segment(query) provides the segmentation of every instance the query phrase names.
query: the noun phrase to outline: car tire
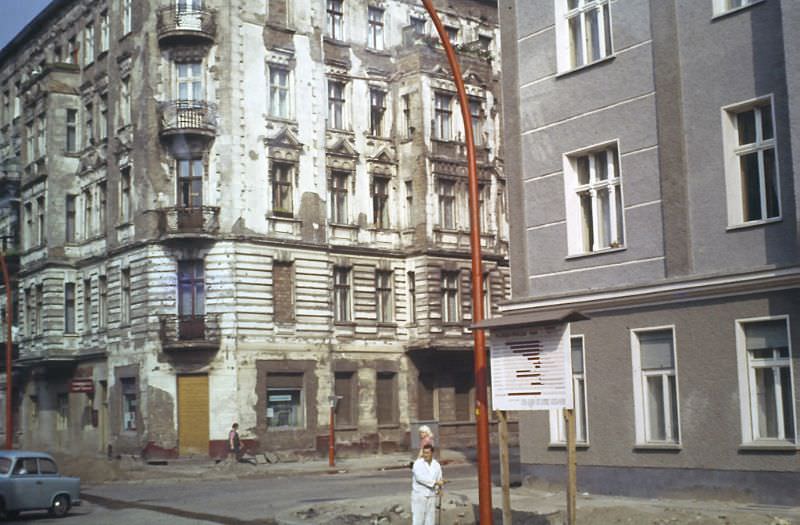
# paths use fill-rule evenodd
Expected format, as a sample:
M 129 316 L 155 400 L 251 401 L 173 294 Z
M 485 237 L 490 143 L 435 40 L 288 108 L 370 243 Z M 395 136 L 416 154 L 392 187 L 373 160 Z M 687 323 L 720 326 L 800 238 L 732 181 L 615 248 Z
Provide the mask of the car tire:
M 49 510 L 49 514 L 53 517 L 64 517 L 69 511 L 71 506 L 69 497 L 64 494 L 60 494 L 55 497 L 51 506 Z

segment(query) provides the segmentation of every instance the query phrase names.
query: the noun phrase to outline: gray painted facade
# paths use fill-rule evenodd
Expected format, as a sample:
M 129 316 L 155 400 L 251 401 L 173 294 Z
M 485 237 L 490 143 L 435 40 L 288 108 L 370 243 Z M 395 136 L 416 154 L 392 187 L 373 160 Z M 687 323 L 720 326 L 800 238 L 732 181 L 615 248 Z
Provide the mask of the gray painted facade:
M 466 207 L 466 158 L 450 72 L 423 8 L 414 1 L 210 0 L 190 2 L 56 0 L 0 53 L 0 95 L 10 103 L 0 106 L 0 152 L 21 167 L 20 357 L 15 364 L 20 444 L 81 453 L 143 453 L 149 455 L 225 455 L 227 431 L 235 420 L 250 450 L 294 450 L 310 454 L 327 447 L 330 396 L 339 395 L 336 436 L 340 450 L 385 450 L 408 447 L 410 427 L 419 419 L 440 421 L 440 442 L 467 443 L 473 438 L 468 226 Z M 500 136 L 499 36 L 494 2 L 466 0 L 440 6 L 445 23 L 454 31 L 478 124 L 487 298 L 493 310 L 508 294 L 508 233 Z
M 798 246 L 798 102 L 800 76 L 797 32 L 788 29 L 800 22 L 800 5 L 792 1 L 752 1 L 737 9 L 723 1 L 669 1 L 625 0 L 589 2 L 501 1 L 506 155 L 510 199 L 512 300 L 503 307 L 503 315 L 571 308 L 591 318 L 571 325 L 571 335 L 583 344 L 586 438 L 578 447 L 578 490 L 644 495 L 712 490 L 774 502 L 795 502 L 800 498 L 798 414 L 800 403 L 800 256 Z M 537 412 L 521 416 L 522 463 L 530 476 L 547 481 L 563 479 L 564 447 L 557 430 L 558 416 Z M 657 366 L 647 364 L 652 333 L 670 334 L 671 357 Z M 780 341 L 766 338 L 768 348 L 757 348 L 759 326 L 774 328 Z M 584 38 L 594 30 L 600 39 Z

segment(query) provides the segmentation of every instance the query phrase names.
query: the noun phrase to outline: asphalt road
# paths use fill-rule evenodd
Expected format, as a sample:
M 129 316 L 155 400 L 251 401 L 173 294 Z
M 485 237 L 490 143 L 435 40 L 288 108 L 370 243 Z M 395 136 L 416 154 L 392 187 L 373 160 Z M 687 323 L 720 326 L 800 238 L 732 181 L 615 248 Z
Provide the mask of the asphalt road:
M 277 513 L 296 508 L 310 508 L 325 503 L 381 496 L 396 496 L 397 503 L 407 508 L 410 491 L 410 471 L 406 469 L 378 472 L 323 474 L 305 474 L 233 480 L 203 480 L 191 481 L 159 480 L 131 483 L 114 483 L 83 488 L 83 506 L 74 508 L 65 519 L 50 519 L 46 513 L 24 513 L 14 523 L 104 525 L 112 522 L 116 525 L 168 523 L 178 525 L 194 523 L 273 525 Z M 476 486 L 474 466 L 465 465 L 446 468 L 445 473 L 454 491 Z

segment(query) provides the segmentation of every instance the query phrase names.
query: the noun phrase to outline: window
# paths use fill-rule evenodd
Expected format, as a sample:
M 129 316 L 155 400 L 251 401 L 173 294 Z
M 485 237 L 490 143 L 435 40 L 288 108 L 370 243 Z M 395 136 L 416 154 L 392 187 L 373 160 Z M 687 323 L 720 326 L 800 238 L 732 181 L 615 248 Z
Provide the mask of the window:
M 490 318 L 492 313 L 491 279 L 491 272 L 484 272 L 481 279 L 482 287 L 482 297 L 483 313 L 484 319 Z
M 487 52 L 491 50 L 493 40 L 491 36 L 485 35 L 478 35 L 478 46 L 480 50 Z
M 370 88 L 370 134 L 374 136 L 385 136 L 384 116 L 386 111 L 386 92 L 380 89 Z
M 345 129 L 345 115 L 344 111 L 345 107 L 345 94 L 344 96 L 345 85 L 343 82 L 328 80 L 328 127 L 335 129 Z
M 123 78 L 120 82 L 119 117 L 119 121 L 122 127 L 129 125 L 131 122 L 131 103 L 130 82 L 130 78 Z
M 94 111 L 92 103 L 88 103 L 85 107 L 85 128 L 86 144 L 90 145 L 94 143 L 94 130 L 93 113 Z
M 107 139 L 108 135 L 108 116 L 107 95 L 100 96 L 99 109 L 99 129 L 98 138 L 102 141 Z
M 43 246 L 46 242 L 46 236 L 45 207 L 45 200 L 44 195 L 36 198 L 37 210 L 37 246 Z
M 92 237 L 94 232 L 93 223 L 93 196 L 90 186 L 82 191 L 84 206 L 83 229 L 83 238 L 88 239 Z
M 26 145 L 27 159 L 28 163 L 31 163 L 37 159 L 36 143 L 36 138 L 35 127 L 33 123 L 31 123 L 26 125 Z
M 69 393 L 59 393 L 57 396 L 57 407 L 56 430 L 63 431 L 68 429 L 69 417 Z M 28 474 L 36 473 L 35 465 L 33 470 L 28 470 Z
M 204 308 L 205 304 L 204 268 L 202 260 L 178 261 L 178 305 L 179 315 L 182 319 L 200 317 L 204 316 L 205 312 Z
M 178 181 L 178 206 L 184 208 L 200 208 L 202 205 L 202 184 L 204 171 L 204 167 L 202 159 L 197 158 L 193 159 L 180 159 L 177 161 Z
M 479 227 L 482 232 L 488 231 L 488 225 L 490 224 L 489 209 L 487 202 L 491 194 L 489 185 L 485 184 L 479 184 L 478 194 L 479 216 Z
M 586 394 L 584 364 L 584 336 L 575 336 L 570 338 L 571 350 L 572 380 L 576 437 L 576 443 L 588 443 L 588 433 L 587 428 L 588 421 L 586 407 Z M 550 439 L 552 443 L 567 443 L 567 432 L 563 409 L 550 410 Z
M 357 388 L 354 372 L 349 371 L 347 372 L 334 372 L 334 393 L 338 398 L 335 410 L 336 426 L 355 426 L 357 423 L 356 403 L 357 395 Z
M 725 155 L 726 187 L 729 225 L 776 219 L 781 216 L 779 181 L 777 165 L 776 144 L 771 98 L 731 108 L 726 108 L 723 113 L 723 138 L 726 148 Z
M 122 34 L 126 35 L 132 31 L 132 4 L 133 0 L 121 0 L 122 4 Z
M 84 32 L 84 66 L 88 66 L 90 64 L 94 61 L 94 52 L 95 48 L 94 37 L 94 26 L 90 23 L 85 27 Z
M 416 291 L 415 272 L 409 271 L 407 274 L 407 285 L 408 299 L 407 303 L 408 311 L 408 319 L 409 323 L 416 323 L 416 311 L 417 307 L 416 300 Z
M 376 315 L 376 321 L 380 323 L 388 323 L 393 322 L 393 271 L 386 271 L 376 270 L 375 275 L 375 293 Z
M 273 162 L 272 167 L 272 205 L 273 215 L 293 217 L 293 182 L 292 184 L 293 172 L 292 165 L 283 163 Z
M 441 314 L 442 322 L 447 323 L 455 323 L 459 321 L 459 279 L 460 273 L 457 271 L 442 271 L 441 278 Z
M 83 328 L 85 333 L 91 333 L 91 279 L 86 279 L 83 283 Z
M 25 242 L 26 248 L 31 248 L 35 246 L 34 238 L 33 237 L 34 233 L 33 222 L 34 218 L 33 213 L 33 202 L 27 202 L 24 204 L 25 230 Z
M 6 124 L 10 122 L 12 117 L 11 112 L 10 93 L 7 89 L 2 94 L 2 123 Z
M 24 290 L 24 313 L 25 335 L 30 336 L 34 335 L 33 320 L 34 315 L 33 304 L 33 287 Z
M 458 44 L 459 30 L 457 27 L 451 26 L 445 26 L 445 30 L 448 36 L 448 39 L 451 44 L 454 45 Z
M 469 106 L 471 118 L 471 122 L 473 133 L 473 137 L 475 145 L 480 145 L 483 143 L 482 136 L 482 101 L 475 99 L 471 99 L 469 102 Z
M 120 222 L 124 223 L 128 222 L 131 218 L 131 170 L 130 166 L 126 166 L 120 169 L 120 204 L 119 208 L 120 212 Z
M 131 293 L 130 268 L 124 268 L 120 270 L 120 325 L 125 326 L 129 325 L 131 320 Z
M 75 283 L 65 283 L 64 290 L 64 333 L 75 333 L 76 329 L 75 322 Z
M 78 64 L 79 60 L 79 46 L 77 42 L 77 38 L 74 36 L 68 40 L 66 51 L 65 62 L 71 64 Z
M 37 132 L 37 157 L 43 157 L 46 153 L 46 118 L 44 115 L 40 115 L 38 119 Z
M 423 17 L 410 16 L 410 25 L 412 28 L 415 35 L 421 36 L 426 34 L 426 19 Z
M 110 38 L 109 31 L 109 16 L 107 10 L 100 14 L 100 53 L 108 51 L 109 47 L 109 42 Z
M 284 118 L 289 118 L 289 70 L 284 68 L 269 65 L 270 83 L 269 89 L 270 103 L 270 115 L 275 117 Z
M 350 280 L 350 269 L 343 267 L 334 267 L 333 275 L 334 283 L 334 322 L 349 322 L 351 319 Z
M 376 413 L 378 425 L 390 425 L 398 423 L 397 396 L 396 378 L 397 374 L 394 372 L 377 372 L 376 379 Z
M 438 179 L 439 223 L 442 228 L 449 229 L 453 229 L 456 227 L 455 222 L 455 181 L 444 179 Z
M 762 0 L 714 0 L 714 14 L 719 15 L 755 4 Z
M 77 126 L 78 112 L 74 109 L 66 109 L 66 137 L 65 152 L 75 152 L 78 150 L 77 137 Z
M 108 303 L 107 280 L 106 276 L 98 276 L 98 327 L 102 329 L 106 327 L 108 314 Z
M 452 140 L 452 132 L 451 123 L 452 111 L 451 106 L 453 98 L 451 95 L 441 94 L 436 94 L 434 102 L 434 130 L 433 134 L 435 139 L 446 141 Z
M 402 116 L 404 125 L 403 129 L 405 138 L 411 138 L 413 134 L 414 129 L 411 124 L 410 95 L 402 95 L 401 99 L 402 111 Z
M 38 458 L 39 466 L 39 473 L 43 475 L 58 475 L 58 470 L 55 462 L 47 458 Z
M 302 428 L 305 424 L 304 409 L 303 380 L 303 373 L 269 373 L 267 377 L 268 388 L 266 392 L 267 396 L 266 410 L 267 428 L 272 429 Z
M 405 195 L 406 199 L 405 220 L 407 227 L 412 227 L 414 223 L 413 202 L 413 181 L 405 181 Z
M 204 100 L 202 74 L 202 65 L 199 61 L 198 62 L 182 63 L 177 64 L 177 96 L 180 101 L 199 101 Z
M 136 378 L 130 377 L 120 378 L 122 397 L 122 431 L 136 431 L 137 425 L 138 397 L 138 392 Z
M 632 332 L 632 358 L 634 378 L 634 399 L 636 415 L 636 440 L 638 444 L 676 444 L 680 442 L 678 399 L 673 331 L 670 327 L 666 329 L 651 329 Z
M 34 288 L 34 317 L 33 321 L 35 332 L 42 335 L 44 332 L 43 328 L 44 318 L 44 303 L 45 299 L 44 294 L 44 284 L 37 284 Z
M 343 0 L 327 0 L 327 13 L 326 26 L 327 36 L 336 40 L 342 40 L 344 36 L 343 33 Z
M 330 205 L 330 221 L 335 224 L 346 224 L 348 221 L 348 190 L 347 186 L 349 177 L 349 173 L 340 171 L 332 171 L 330 181 L 330 193 L 329 197 Z
M 774 442 L 796 443 L 796 426 L 792 370 L 792 358 L 788 332 L 788 319 L 784 318 L 741 321 L 737 323 L 737 348 L 743 443 L 762 442 L 767 443 Z
M 624 246 L 623 210 L 621 182 L 617 149 L 616 144 L 599 150 L 566 157 L 565 162 L 568 244 L 570 254 L 589 253 Z
M 609 6 L 609 0 L 556 0 L 556 33 L 558 53 L 557 58 L 560 71 L 576 68 L 598 61 L 612 54 L 611 25 Z
M 65 232 L 65 240 L 67 243 L 76 241 L 76 207 L 75 203 L 76 197 L 73 195 L 67 195 L 65 206 L 66 211 Z
M 382 50 L 384 46 L 384 23 L 383 19 L 384 15 L 384 10 L 379 8 L 370 6 L 368 9 L 368 39 L 367 46 L 373 49 Z
M 290 323 L 294 321 L 295 315 L 294 278 L 293 263 L 285 262 L 273 261 L 273 298 L 274 318 L 276 323 Z
M 389 228 L 389 208 L 388 203 L 389 183 L 389 179 L 381 177 L 373 177 L 372 186 L 373 216 L 373 223 L 375 228 L 382 229 Z
M 106 226 L 107 196 L 107 185 L 105 181 L 100 181 L 97 185 L 97 195 L 98 199 L 97 214 L 97 222 L 101 234 L 105 234 Z

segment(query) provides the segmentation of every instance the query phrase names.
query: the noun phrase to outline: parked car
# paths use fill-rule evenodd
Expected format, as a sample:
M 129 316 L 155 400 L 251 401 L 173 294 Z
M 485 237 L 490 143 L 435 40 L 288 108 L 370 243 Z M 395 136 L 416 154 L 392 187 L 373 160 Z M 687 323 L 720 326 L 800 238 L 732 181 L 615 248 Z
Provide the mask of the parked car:
M 47 509 L 53 517 L 64 517 L 72 506 L 80 505 L 80 478 L 61 476 L 53 457 L 46 453 L 14 450 L 2 450 L 0 454 L 0 510 L 6 518 L 13 519 L 22 511 Z

